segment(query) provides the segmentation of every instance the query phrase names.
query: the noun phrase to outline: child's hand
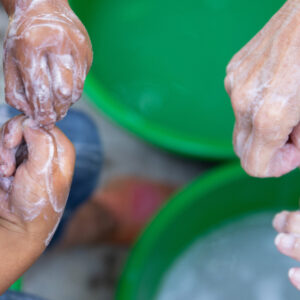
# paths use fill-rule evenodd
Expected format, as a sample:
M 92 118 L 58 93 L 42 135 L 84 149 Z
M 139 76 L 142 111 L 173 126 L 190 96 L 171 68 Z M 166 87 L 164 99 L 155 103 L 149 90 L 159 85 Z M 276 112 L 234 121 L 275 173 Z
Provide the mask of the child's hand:
M 275 240 L 275 244 L 280 252 L 300 262 L 300 211 L 291 212 L 283 211 L 275 216 L 273 223 L 274 228 L 279 232 Z M 292 268 L 289 272 L 289 277 L 291 281 L 296 288 L 300 290 L 300 268 Z
M 80 98 L 86 76 L 92 63 L 92 49 L 89 37 L 83 25 L 73 12 L 65 0 L 15 0 L 15 6 L 11 13 L 7 36 L 4 48 L 4 60 L 5 82 L 6 102 L 31 117 L 41 125 L 51 128 L 55 122 L 64 117 L 70 106 Z
M 43 251 L 51 239 L 62 215 L 68 195 L 74 168 L 75 154 L 73 146 L 63 133 L 56 127 L 49 131 L 40 128 L 33 124 L 34 122 L 23 116 L 17 116 L 5 124 L 1 129 L 0 142 L 0 259 L 1 266 L 0 279 L 0 292 L 20 276 L 34 261 Z

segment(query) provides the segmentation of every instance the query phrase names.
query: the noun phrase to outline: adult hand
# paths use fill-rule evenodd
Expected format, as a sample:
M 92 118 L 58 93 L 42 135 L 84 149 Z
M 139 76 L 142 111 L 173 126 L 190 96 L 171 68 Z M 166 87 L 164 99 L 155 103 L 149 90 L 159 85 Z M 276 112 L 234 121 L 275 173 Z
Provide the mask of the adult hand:
M 6 6 L 10 18 L 8 30 L 4 48 L 4 61 L 5 83 L 6 102 L 34 119 L 38 124 L 49 128 L 53 127 L 55 122 L 63 118 L 66 114 L 70 106 L 80 98 L 86 76 L 92 63 L 92 49 L 89 37 L 83 25 L 70 8 L 66 0 L 8 0 Z M 15 4 L 13 9 L 9 9 L 12 5 L 9 1 Z
M 261 177 L 279 176 L 290 171 L 300 165 L 300 43 L 300 1 L 289 0 L 254 38 L 239 52 L 233 58 L 227 68 L 227 76 L 225 80 L 225 87 L 231 99 L 236 119 L 234 134 L 234 145 L 236 153 L 240 157 L 243 168 L 251 175 Z
M 23 273 L 43 251 L 50 241 L 60 220 L 68 195 L 73 173 L 75 157 L 75 152 L 72 144 L 60 130 L 56 127 L 49 131 L 36 126 L 33 121 L 21 115 L 12 119 L 2 127 L 0 138 L 0 256 L 1 263 L 0 282 L 0 291 L 3 291 Z

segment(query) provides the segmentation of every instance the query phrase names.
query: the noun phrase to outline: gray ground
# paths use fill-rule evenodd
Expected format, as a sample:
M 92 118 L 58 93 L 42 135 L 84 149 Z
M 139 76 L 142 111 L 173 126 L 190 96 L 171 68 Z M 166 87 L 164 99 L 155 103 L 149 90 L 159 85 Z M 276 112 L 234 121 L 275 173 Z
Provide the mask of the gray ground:
M 74 249 L 62 252 L 54 251 L 45 253 L 24 276 L 24 291 L 38 295 L 50 300 L 82 300 L 87 299 L 91 300 L 98 299 L 108 300 L 113 299 L 116 280 L 127 255 L 127 249 L 103 245 L 98 247 Z M 111 122 L 99 112 L 95 111 L 83 98 L 76 106 L 90 114 L 96 121 L 99 127 L 105 151 L 105 160 L 100 184 L 106 181 L 113 176 L 123 174 L 130 174 L 141 175 L 160 180 L 165 180 L 172 183 L 185 184 L 207 169 L 208 164 L 185 159 L 169 154 L 143 142 L 134 136 L 128 133 Z M 6 15 L 0 8 L 0 42 L 3 42 L 7 21 Z M 3 73 L 0 69 L 0 102 L 3 102 L 4 95 Z M 2 50 L 0 54 L 2 61 Z

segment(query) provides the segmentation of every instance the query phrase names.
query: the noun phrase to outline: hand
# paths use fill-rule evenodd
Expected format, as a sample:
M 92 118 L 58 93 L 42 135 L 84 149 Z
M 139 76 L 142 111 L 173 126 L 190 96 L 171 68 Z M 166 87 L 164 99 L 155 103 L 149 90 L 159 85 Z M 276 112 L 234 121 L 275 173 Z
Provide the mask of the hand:
M 68 195 L 73 173 L 75 157 L 74 147 L 62 132 L 56 127 L 48 131 L 39 127 L 31 120 L 22 115 L 12 119 L 3 126 L 0 131 L 0 255 L 1 270 L 0 275 L 0 294 L 6 290 L 13 282 L 24 273 L 40 255 L 51 240 L 62 215 Z
M 242 166 L 251 175 L 260 177 L 279 176 L 290 171 L 300 165 L 300 84 L 300 1 L 289 0 L 269 22 L 241 51 L 236 54 L 227 67 L 227 76 L 225 80 L 225 87 L 231 99 L 236 119 L 234 134 L 234 145 L 236 153 L 241 159 Z
M 300 262 L 300 211 L 291 212 L 283 211 L 275 216 L 273 223 L 274 228 L 279 232 L 275 240 L 275 244 L 280 252 Z M 296 288 L 300 290 L 300 268 L 292 268 L 289 272 L 289 277 L 291 281 Z
M 38 124 L 49 128 L 53 127 L 55 122 L 63 118 L 66 114 L 70 106 L 80 98 L 86 76 L 92 63 L 92 49 L 89 37 L 83 25 L 73 12 L 66 1 L 60 0 L 33 1 L 16 1 L 15 8 L 11 16 L 4 48 L 4 61 L 5 83 L 6 102 L 34 119 Z
M 19 228 L 20 231 L 25 233 L 27 238 L 29 237 L 41 244 L 41 248 L 45 248 L 51 239 L 51 238 L 63 212 L 69 191 L 73 174 L 75 155 L 73 146 L 63 133 L 56 127 L 50 131 L 33 126 L 32 121 L 21 115 L 12 119 L 1 128 L 0 149 L 0 232 L 1 230 L 1 225 L 7 228 Z

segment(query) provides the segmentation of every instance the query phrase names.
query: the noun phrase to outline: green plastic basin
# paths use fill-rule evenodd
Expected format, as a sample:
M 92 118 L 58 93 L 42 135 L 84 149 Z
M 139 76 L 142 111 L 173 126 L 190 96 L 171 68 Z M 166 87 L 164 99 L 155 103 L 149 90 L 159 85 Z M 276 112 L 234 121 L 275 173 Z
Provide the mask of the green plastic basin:
M 154 219 L 140 238 L 131 252 L 130 256 L 120 281 L 116 300 L 153 300 L 157 292 L 163 277 L 171 265 L 184 251 L 194 241 L 212 229 L 246 214 L 264 211 L 272 211 L 277 212 L 283 209 L 294 209 L 299 207 L 300 183 L 300 171 L 297 170 L 279 179 L 257 179 L 249 177 L 239 166 L 234 164 L 213 171 L 198 179 L 173 198 L 167 204 Z
M 22 285 L 22 280 L 20 279 L 16 281 L 10 288 L 10 290 L 15 291 L 21 291 Z
M 188 155 L 211 158 L 230 158 L 234 156 L 231 141 L 234 118 L 229 99 L 224 90 L 225 67 L 230 59 L 267 21 L 285 1 L 281 0 L 254 0 L 250 1 L 230 0 L 109 0 L 71 0 L 71 5 L 88 29 L 94 47 L 94 61 L 92 69 L 85 86 L 85 91 L 91 100 L 109 116 L 123 126 L 150 142 L 169 150 Z

